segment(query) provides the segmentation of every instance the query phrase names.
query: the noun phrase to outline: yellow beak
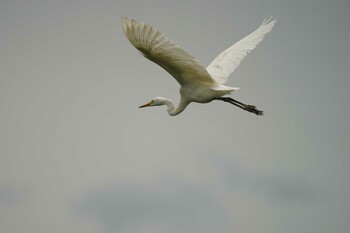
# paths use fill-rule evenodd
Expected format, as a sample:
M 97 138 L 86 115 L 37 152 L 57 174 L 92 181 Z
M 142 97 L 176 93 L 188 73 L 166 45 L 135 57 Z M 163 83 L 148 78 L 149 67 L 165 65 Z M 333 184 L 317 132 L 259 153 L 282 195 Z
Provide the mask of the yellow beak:
M 142 108 L 146 107 L 151 106 L 152 101 L 151 103 L 151 101 L 143 105 L 139 106 L 139 108 Z

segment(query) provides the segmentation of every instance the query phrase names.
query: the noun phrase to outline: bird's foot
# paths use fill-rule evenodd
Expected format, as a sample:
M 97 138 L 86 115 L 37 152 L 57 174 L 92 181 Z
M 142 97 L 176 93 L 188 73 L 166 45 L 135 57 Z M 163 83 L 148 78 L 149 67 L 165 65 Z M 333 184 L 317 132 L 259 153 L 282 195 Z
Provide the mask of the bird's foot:
M 254 113 L 257 115 L 261 115 L 261 116 L 265 113 L 262 111 L 257 109 L 255 106 L 251 105 L 246 105 L 244 109 L 247 111 Z

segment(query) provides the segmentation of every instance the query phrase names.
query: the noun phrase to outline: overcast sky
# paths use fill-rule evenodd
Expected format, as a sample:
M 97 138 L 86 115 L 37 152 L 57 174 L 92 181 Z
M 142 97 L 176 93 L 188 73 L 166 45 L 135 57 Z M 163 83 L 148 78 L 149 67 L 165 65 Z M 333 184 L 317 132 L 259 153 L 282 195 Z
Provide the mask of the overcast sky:
M 350 48 L 348 44 L 350 36 L 350 1 L 346 0 L 218 0 L 212 1 L 114 0 L 61 0 L 1 0 L 0 13 L 0 232 L 33 233 L 43 232 L 126 233 L 210 233 L 214 232 L 261 233 L 329 232 L 336 233 L 350 233 L 350 157 L 350 93 Z M 179 101 L 178 83 L 164 70 L 141 56 L 125 37 L 121 28 L 121 16 L 127 16 L 152 24 L 207 66 L 219 53 L 257 28 L 265 17 L 270 15 L 278 19 L 276 26 L 256 49 L 246 57 L 229 81 L 227 85 L 242 87 L 232 97 L 266 111 L 262 118 L 223 102 L 213 102 L 209 104 L 192 104 L 178 116 L 170 118 L 165 107 L 142 109 L 136 107 L 159 95 Z

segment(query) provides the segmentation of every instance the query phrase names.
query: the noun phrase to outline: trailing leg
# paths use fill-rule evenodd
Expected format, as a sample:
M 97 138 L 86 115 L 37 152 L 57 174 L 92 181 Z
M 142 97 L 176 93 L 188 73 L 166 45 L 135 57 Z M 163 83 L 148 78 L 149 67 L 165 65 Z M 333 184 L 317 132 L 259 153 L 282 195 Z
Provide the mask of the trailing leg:
M 257 115 L 262 115 L 265 113 L 262 111 L 257 109 L 255 106 L 251 105 L 247 105 L 236 100 L 232 98 L 228 97 L 219 97 L 214 99 L 219 100 L 230 103 L 242 109 L 253 113 Z

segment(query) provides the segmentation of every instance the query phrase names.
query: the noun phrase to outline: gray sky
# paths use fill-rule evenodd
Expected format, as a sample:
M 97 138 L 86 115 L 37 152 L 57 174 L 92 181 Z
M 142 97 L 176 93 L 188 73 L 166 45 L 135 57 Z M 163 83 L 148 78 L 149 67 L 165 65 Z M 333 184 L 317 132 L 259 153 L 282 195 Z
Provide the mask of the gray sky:
M 130 233 L 164 232 L 169 233 L 207 233 L 211 232 L 268 233 L 322 232 L 345 233 L 350 231 L 350 210 L 349 155 L 350 147 L 349 72 L 350 0 L 295 0 L 171 1 L 149 0 L 102 1 L 80 0 L 73 1 L 1 0 L 0 15 L 0 232 L 33 233 L 41 232 Z M 159 95 L 179 101 L 178 85 L 172 77 L 159 67 L 140 56 L 127 40 L 121 29 L 121 16 L 127 16 L 144 21 L 158 28 L 171 39 L 206 65 L 219 53 L 257 28 L 264 17 L 270 15 L 278 19 L 276 27 L 254 51 L 246 57 L 229 81 L 228 85 L 242 87 L 234 96 L 237 100 L 255 105 L 266 112 L 261 118 L 223 102 L 214 102 L 204 105 L 192 104 L 178 117 L 169 117 L 164 107 L 139 110 L 138 106 Z

